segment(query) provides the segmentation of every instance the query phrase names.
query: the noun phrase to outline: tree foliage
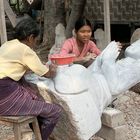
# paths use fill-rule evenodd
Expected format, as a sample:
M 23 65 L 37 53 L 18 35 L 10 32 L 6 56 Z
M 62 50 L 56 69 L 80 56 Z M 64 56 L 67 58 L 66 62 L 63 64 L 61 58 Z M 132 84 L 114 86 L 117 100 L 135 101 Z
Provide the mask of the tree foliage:
M 82 15 L 83 15 L 84 9 L 86 4 L 86 0 L 73 0 L 72 3 L 71 13 L 70 13 L 66 28 L 66 37 L 68 38 L 72 36 L 72 30 L 74 29 L 74 25 L 77 19 Z
M 72 36 L 72 31 L 74 27 L 75 21 L 82 15 L 83 15 L 84 8 L 86 4 L 86 0 L 52 0 L 45 0 L 44 3 L 44 34 L 43 41 L 45 45 L 49 48 L 51 48 L 54 43 L 55 33 L 55 28 L 58 23 L 63 23 L 66 27 L 66 36 L 67 38 Z

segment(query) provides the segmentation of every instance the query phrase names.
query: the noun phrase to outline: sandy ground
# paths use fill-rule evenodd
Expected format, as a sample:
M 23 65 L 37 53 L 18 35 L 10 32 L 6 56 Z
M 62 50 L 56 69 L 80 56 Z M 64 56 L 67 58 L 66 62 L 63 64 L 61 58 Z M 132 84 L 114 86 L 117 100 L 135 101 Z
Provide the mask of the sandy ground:
M 140 94 L 139 94 L 132 92 L 128 91 L 130 92 L 125 92 L 125 93 L 120 95 L 114 103 L 116 109 L 117 109 L 121 110 L 124 114 L 128 131 L 126 134 L 126 139 L 129 140 L 140 140 Z M 11 127 L 7 127 L 2 125 L 0 127 L 0 140 L 14 140 L 13 137 L 13 132 Z M 23 140 L 33 140 L 32 137 L 32 132 L 28 132 L 25 130 L 27 132 L 23 133 L 25 134 Z M 94 137 L 90 140 L 104 140 L 98 137 Z

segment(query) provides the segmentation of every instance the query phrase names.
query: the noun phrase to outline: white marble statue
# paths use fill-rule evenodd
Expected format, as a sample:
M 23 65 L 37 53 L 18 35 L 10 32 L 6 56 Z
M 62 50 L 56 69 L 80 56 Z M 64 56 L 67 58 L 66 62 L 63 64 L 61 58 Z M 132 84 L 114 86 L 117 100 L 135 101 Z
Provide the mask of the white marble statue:
M 73 119 L 75 123 L 77 131 L 77 134 L 80 140 L 87 140 L 98 131 L 101 127 L 101 115 L 106 106 L 110 104 L 114 95 L 116 96 L 127 90 L 134 85 L 140 81 L 140 49 L 139 44 L 140 46 L 140 39 L 126 49 L 125 54 L 126 58 L 116 61 L 116 59 L 119 54 L 117 43 L 114 41 L 109 44 L 96 59 L 90 67 L 86 68 L 81 65 L 75 64 L 70 65 L 58 66 L 57 74 L 55 78 L 53 79 L 42 78 L 37 76 L 33 74 L 26 77 L 28 82 L 36 84 L 39 88 L 43 87 L 47 89 L 52 91 L 52 93 L 57 94 L 57 96 L 66 102 L 72 114 Z

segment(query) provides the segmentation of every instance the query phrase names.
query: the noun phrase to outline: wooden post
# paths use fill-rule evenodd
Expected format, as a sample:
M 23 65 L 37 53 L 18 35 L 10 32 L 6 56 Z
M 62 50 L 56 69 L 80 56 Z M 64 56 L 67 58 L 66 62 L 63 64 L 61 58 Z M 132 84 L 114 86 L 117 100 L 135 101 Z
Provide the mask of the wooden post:
M 105 45 L 107 45 L 111 40 L 111 36 L 110 33 L 111 35 L 110 30 L 110 6 L 109 1 L 111 0 L 104 0 L 104 23 L 105 37 Z
M 4 5 L 4 1 L 2 0 L 0 0 L 0 32 L 1 44 L 3 44 L 6 40 L 7 42 L 7 38 L 6 25 L 5 18 Z
M 10 21 L 13 27 L 17 26 L 16 25 L 16 15 L 13 11 L 8 2 L 8 0 L 4 0 L 4 10 Z

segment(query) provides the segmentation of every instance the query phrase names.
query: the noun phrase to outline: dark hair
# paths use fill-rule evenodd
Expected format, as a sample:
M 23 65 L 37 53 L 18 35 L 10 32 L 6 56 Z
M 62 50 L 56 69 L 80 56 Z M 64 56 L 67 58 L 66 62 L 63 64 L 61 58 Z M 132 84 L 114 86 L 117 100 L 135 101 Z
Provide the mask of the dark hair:
M 26 19 L 22 19 L 21 22 L 20 20 L 14 29 L 15 37 L 16 38 L 20 40 L 23 40 L 27 38 L 28 36 L 33 35 L 35 37 L 37 37 L 39 34 L 39 26 L 38 25 L 33 19 L 29 18 L 24 18 Z
M 92 28 L 91 24 L 89 20 L 85 18 L 80 18 L 76 21 L 75 26 L 75 30 L 77 31 L 83 26 L 87 25 L 91 27 Z

